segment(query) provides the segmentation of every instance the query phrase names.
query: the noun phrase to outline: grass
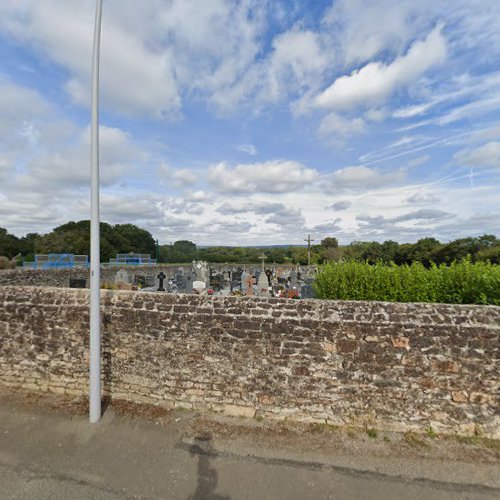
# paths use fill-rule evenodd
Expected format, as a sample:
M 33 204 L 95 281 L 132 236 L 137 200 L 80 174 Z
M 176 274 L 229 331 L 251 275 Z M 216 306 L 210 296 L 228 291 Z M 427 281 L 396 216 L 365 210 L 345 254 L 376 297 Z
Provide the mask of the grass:
M 406 432 L 404 435 L 405 440 L 409 445 L 417 447 L 429 447 L 429 444 L 424 441 L 419 435 L 413 432 Z
M 438 435 L 433 429 L 430 425 L 427 431 L 427 436 L 432 439 L 434 439 L 439 436 Z
M 369 437 L 374 439 L 378 437 L 378 432 L 377 430 L 372 428 L 369 428 L 365 431 L 368 436 Z
M 394 264 L 388 265 L 381 262 L 374 265 L 355 261 L 333 262 L 322 266 L 314 284 L 317 297 L 323 299 L 354 300 L 374 300 L 398 302 L 432 302 L 466 304 L 486 304 L 500 305 L 500 266 L 492 264 L 488 261 L 472 263 L 469 258 L 447 266 L 443 264 L 438 266 L 433 265 L 428 269 L 418 262 L 408 265 L 398 266 Z
M 500 440 L 488 438 L 477 436 L 457 436 L 452 437 L 459 442 L 463 444 L 478 446 L 484 447 L 492 450 L 496 452 L 496 453 L 500 453 Z
M 309 431 L 313 433 L 318 433 L 335 431 L 339 429 L 338 428 L 337 426 L 324 422 L 326 423 L 313 423 L 309 424 Z

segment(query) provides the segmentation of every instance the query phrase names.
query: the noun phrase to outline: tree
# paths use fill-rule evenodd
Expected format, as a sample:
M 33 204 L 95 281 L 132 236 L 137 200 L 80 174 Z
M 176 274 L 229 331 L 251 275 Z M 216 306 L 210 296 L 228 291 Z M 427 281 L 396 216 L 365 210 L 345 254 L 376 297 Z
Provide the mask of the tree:
M 433 260 L 437 263 L 442 263 L 449 264 L 454 261 L 460 261 L 470 255 L 474 261 L 477 252 L 490 247 L 496 244 L 499 241 L 492 235 L 484 235 L 479 237 L 471 237 L 458 239 L 440 247 L 433 253 Z
M 114 246 L 119 249 L 120 253 L 134 252 L 139 253 L 146 253 L 153 257 L 156 255 L 156 243 L 151 233 L 132 224 L 118 224 L 113 227 L 113 233 L 123 239 L 120 242 L 116 241 Z M 126 249 L 121 245 L 126 245 Z
M 160 248 L 160 260 L 164 262 L 173 263 L 183 263 L 190 262 L 198 258 L 197 246 L 193 242 L 186 240 L 180 240 L 171 245 L 162 245 Z
M 483 249 L 479 251 L 476 255 L 476 261 L 485 261 L 489 260 L 493 264 L 500 265 L 500 245 L 494 245 L 496 246 L 491 246 Z
M 338 242 L 337 238 L 333 237 L 326 237 L 325 239 L 321 240 L 321 246 L 325 248 L 337 248 L 338 246 Z
M 418 240 L 417 243 L 401 245 L 396 253 L 395 259 L 394 259 L 397 264 L 410 264 L 414 262 L 421 262 L 425 267 L 429 267 L 434 260 L 436 254 L 443 245 L 435 238 L 430 237 Z
M 132 252 L 149 254 L 154 257 L 155 251 L 155 241 L 149 232 L 132 224 L 125 224 L 113 226 L 104 222 L 100 222 L 100 257 L 102 262 L 107 261 L 118 253 L 127 253 Z M 70 222 L 57 227 L 51 232 L 36 239 L 37 251 L 41 253 L 66 253 L 90 255 L 90 220 L 83 220 L 76 222 Z
M 0 228 L 0 254 L 10 259 L 17 255 L 19 252 L 20 245 L 20 241 L 15 235 L 9 234 L 7 230 L 3 228 Z
M 391 240 L 387 240 L 382 243 L 381 248 L 382 260 L 386 263 L 394 262 L 400 245 L 396 242 Z

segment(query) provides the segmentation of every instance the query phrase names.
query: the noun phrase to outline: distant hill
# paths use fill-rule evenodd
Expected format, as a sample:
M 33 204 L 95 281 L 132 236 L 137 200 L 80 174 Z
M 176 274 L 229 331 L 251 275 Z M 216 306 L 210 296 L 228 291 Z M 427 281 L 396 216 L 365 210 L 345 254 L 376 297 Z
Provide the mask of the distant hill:
M 307 245 L 293 244 L 283 244 L 281 245 L 250 245 L 246 246 L 242 245 L 233 246 L 225 245 L 197 245 L 197 248 L 201 249 L 206 248 L 244 248 L 265 249 L 278 248 L 301 247 L 307 247 Z

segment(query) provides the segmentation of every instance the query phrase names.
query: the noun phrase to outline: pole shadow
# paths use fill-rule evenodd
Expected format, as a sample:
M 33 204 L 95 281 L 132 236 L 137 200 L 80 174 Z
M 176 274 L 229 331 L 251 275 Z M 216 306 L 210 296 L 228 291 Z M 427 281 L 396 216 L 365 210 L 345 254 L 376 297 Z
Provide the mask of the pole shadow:
M 216 469 L 211 462 L 217 455 L 213 447 L 211 434 L 206 433 L 195 437 L 195 443 L 189 447 L 189 454 L 198 456 L 197 476 L 197 487 L 195 492 L 187 498 L 190 500 L 231 500 L 231 496 L 217 494 L 216 491 L 218 483 L 218 474 Z

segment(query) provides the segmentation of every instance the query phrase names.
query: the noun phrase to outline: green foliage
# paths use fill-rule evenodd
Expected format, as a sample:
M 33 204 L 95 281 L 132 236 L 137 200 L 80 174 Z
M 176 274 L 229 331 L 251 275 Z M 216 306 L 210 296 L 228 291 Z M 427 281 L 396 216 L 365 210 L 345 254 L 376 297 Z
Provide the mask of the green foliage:
M 367 262 L 348 261 L 340 263 L 330 263 L 322 266 L 315 283 L 316 297 L 326 299 L 355 300 L 372 300 L 406 302 L 432 302 L 474 304 L 491 304 L 500 305 L 500 266 L 494 265 L 488 261 L 472 263 L 469 258 L 458 262 L 453 262 L 450 266 L 432 264 L 429 269 L 419 262 L 398 266 L 393 263 L 388 265 L 381 262 L 371 265 Z
M 19 247 L 20 241 L 15 235 L 9 234 L 7 230 L 3 228 L 0 228 L 0 255 L 7 257 L 9 259 L 13 258 L 19 251 Z
M 321 246 L 327 248 L 337 248 L 338 246 L 338 242 L 337 238 L 332 237 L 328 237 L 322 240 L 321 241 Z
M 41 236 L 32 234 L 26 236 L 26 249 L 32 250 L 26 254 L 37 253 L 68 253 L 90 255 L 90 220 L 83 220 L 78 222 L 70 222 L 56 228 L 50 233 Z M 147 253 L 154 257 L 155 253 L 155 242 L 151 234 L 147 231 L 131 224 L 115 225 L 115 227 L 101 221 L 100 228 L 100 239 L 101 261 L 105 262 L 119 253 L 126 253 L 130 252 Z
M 478 237 L 463 238 L 444 244 L 433 238 L 424 238 L 412 244 L 401 244 L 390 240 L 382 242 L 354 242 L 346 246 L 340 246 L 336 237 L 325 237 L 320 244 L 311 246 L 311 264 L 350 261 L 367 262 L 372 265 L 382 262 L 388 265 L 394 263 L 401 265 L 419 263 L 430 270 L 434 264 L 450 264 L 455 261 L 459 261 L 470 255 L 472 262 L 489 261 L 493 264 L 500 264 L 500 241 L 493 235 L 485 235 Z M 179 240 L 172 244 L 160 246 L 160 262 L 175 263 L 187 263 L 193 260 L 205 260 L 212 263 L 261 263 L 260 256 L 264 252 L 267 265 L 290 263 L 306 265 L 308 261 L 307 246 L 266 247 L 262 248 L 250 247 L 232 247 L 226 246 L 197 248 L 196 244 L 187 240 Z M 90 221 L 85 220 L 77 222 L 69 222 L 56 228 L 50 233 L 43 235 L 32 233 L 20 238 L 8 233 L 6 229 L 0 228 L 0 254 L 10 259 L 19 254 L 23 256 L 23 261 L 32 261 L 35 253 L 62 253 L 89 254 Z M 101 260 L 104 262 L 118 253 L 139 252 L 156 256 L 156 247 L 154 238 L 148 231 L 131 224 L 118 224 L 114 226 L 101 222 Z
M 434 439 L 437 437 L 438 437 L 438 435 L 431 426 L 427 429 L 427 434 L 429 438 Z
M 500 245 L 496 245 L 480 250 L 476 255 L 476 261 L 489 261 L 493 264 L 500 265 Z
M 163 262 L 169 263 L 190 262 L 197 259 L 197 249 L 195 244 L 187 240 L 180 240 L 171 245 L 164 245 L 160 246 L 160 261 Z

